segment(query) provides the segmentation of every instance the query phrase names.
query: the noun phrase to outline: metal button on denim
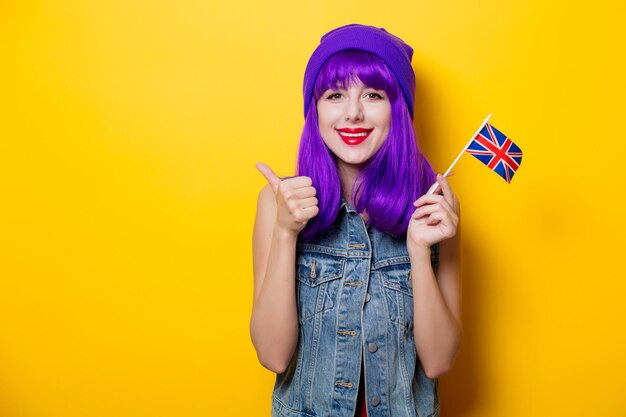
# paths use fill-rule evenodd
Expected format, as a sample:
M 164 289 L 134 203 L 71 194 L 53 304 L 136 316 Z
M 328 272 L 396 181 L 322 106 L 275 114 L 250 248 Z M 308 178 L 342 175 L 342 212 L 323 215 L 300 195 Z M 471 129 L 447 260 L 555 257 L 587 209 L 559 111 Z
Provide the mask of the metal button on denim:
M 379 405 L 381 401 L 379 396 L 374 396 L 371 401 L 371 403 L 373 406 L 377 406 Z
M 368 346 L 368 350 L 373 353 L 377 351 L 378 349 L 378 347 L 376 343 L 370 343 Z
M 369 293 L 367 293 L 365 300 L 365 302 L 369 302 L 371 298 L 371 294 Z

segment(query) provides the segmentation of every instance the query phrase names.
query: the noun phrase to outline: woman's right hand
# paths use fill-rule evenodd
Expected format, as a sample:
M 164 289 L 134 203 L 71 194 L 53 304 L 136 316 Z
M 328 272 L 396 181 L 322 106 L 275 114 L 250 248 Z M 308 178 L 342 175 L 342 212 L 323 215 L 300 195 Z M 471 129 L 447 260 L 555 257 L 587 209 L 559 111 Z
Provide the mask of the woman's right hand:
M 299 176 L 282 179 L 276 175 L 270 167 L 263 163 L 258 162 L 255 166 L 267 180 L 271 187 L 276 197 L 277 211 L 276 225 L 280 228 L 296 235 L 305 227 L 308 221 L 319 213 L 318 202 L 315 189 L 312 185 L 312 181 L 310 177 L 304 176 Z

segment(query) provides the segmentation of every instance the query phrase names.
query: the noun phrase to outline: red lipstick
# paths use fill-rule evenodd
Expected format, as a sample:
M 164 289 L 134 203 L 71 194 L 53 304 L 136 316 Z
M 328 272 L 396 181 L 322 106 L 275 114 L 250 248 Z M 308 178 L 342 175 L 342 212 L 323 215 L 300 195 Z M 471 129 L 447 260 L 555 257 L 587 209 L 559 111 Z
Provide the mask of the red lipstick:
M 336 129 L 339 135 L 346 144 L 351 145 L 357 145 L 363 142 L 369 135 L 373 129 L 357 128 L 343 128 L 339 129 Z

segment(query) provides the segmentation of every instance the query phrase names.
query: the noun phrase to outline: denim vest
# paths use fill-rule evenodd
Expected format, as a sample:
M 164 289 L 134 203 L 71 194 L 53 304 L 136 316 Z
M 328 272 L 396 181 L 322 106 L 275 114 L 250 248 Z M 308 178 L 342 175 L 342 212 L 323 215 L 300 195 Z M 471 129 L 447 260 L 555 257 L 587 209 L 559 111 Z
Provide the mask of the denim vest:
M 406 234 L 396 238 L 373 227 L 367 227 L 355 209 L 342 197 L 339 213 L 331 228 L 309 242 L 298 240 L 296 251 L 296 291 L 299 322 L 299 337 L 297 349 L 285 371 L 277 375 L 272 398 L 272 417 L 354 417 L 361 370 L 363 364 L 368 417 L 422 417 L 439 416 L 438 380 L 426 377 L 416 352 L 413 333 L 413 301 L 409 258 L 406 245 Z M 431 247 L 431 264 L 435 270 L 438 262 L 438 244 Z

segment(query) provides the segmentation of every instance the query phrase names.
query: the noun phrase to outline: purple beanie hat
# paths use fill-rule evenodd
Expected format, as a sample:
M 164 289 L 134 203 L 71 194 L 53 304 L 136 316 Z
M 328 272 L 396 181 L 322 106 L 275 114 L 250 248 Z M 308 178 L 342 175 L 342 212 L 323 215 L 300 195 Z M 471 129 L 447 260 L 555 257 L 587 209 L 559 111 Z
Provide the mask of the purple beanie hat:
M 304 112 L 305 118 L 312 101 L 314 85 L 320 70 L 328 58 L 338 52 L 349 49 L 366 51 L 377 56 L 387 65 L 398 81 L 411 116 L 413 119 L 414 113 L 415 76 L 411 64 L 413 53 L 413 49 L 403 41 L 382 28 L 357 24 L 350 24 L 334 29 L 322 36 L 320 43 L 313 53 L 306 67 L 303 86 L 304 104 Z

